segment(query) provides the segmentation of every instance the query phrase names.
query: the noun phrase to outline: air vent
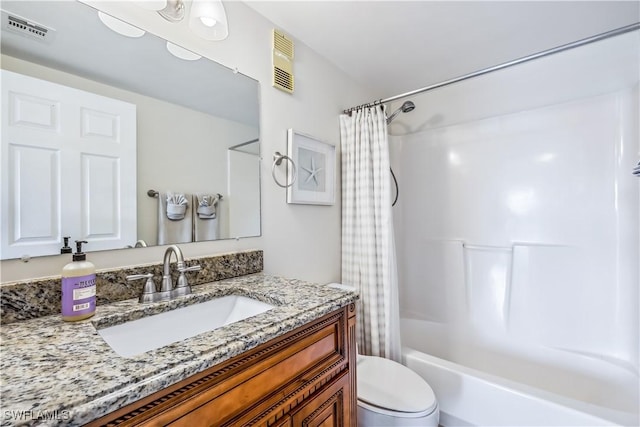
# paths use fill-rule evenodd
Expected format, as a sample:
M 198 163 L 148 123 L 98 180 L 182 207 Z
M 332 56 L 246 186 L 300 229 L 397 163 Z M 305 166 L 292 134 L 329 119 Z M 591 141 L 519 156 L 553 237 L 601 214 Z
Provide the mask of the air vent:
M 274 66 L 274 81 L 273 83 L 275 87 L 293 94 L 294 88 L 294 79 L 293 75 L 289 72 L 278 67 Z
M 47 27 L 43 25 L 19 16 L 15 14 L 2 10 L 2 28 L 5 30 L 22 35 L 29 38 L 47 43 L 51 42 L 55 34 L 55 30 Z
M 284 55 L 292 61 L 294 57 L 294 44 L 292 40 L 282 33 L 274 29 L 273 32 L 273 38 L 274 36 L 273 45 L 274 49 L 278 51 Z
M 273 86 L 289 93 L 293 93 L 294 89 L 293 60 L 294 54 L 294 42 L 284 34 L 274 29 L 273 32 Z

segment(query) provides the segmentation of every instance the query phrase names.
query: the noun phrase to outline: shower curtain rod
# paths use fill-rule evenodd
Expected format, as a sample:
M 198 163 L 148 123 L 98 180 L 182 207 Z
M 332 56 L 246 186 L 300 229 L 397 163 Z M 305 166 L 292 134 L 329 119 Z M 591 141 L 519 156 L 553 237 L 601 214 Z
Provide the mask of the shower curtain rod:
M 506 68 L 536 59 L 571 49 L 640 29 L 640 21 L 636 23 L 573 42 L 510 61 L 467 74 L 448 80 L 398 95 L 364 104 L 344 110 L 343 114 L 349 114 L 353 111 L 360 109 L 374 106 L 393 101 L 445 86 Z

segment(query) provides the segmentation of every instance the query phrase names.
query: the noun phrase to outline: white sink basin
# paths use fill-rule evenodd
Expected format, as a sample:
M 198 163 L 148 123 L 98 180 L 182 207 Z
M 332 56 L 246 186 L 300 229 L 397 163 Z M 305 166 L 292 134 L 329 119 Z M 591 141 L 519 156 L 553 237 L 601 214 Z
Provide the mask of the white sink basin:
M 275 306 L 257 300 L 242 296 L 230 295 L 166 312 L 98 330 L 99 334 L 110 347 L 119 355 L 125 357 L 133 356 L 177 342 L 268 311 Z

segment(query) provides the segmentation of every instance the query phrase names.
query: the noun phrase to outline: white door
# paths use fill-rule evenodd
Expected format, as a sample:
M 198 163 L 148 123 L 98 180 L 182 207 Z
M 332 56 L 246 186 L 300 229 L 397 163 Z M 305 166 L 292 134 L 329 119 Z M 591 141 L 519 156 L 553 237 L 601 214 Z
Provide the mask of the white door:
M 31 256 L 47 255 L 59 253 L 63 236 L 71 236 L 71 240 L 88 240 L 87 251 L 120 248 L 136 241 L 136 109 L 135 105 L 11 72 L 2 69 L 2 150 L 1 154 L 2 176 L 2 216 L 1 259 L 14 258 L 27 254 Z

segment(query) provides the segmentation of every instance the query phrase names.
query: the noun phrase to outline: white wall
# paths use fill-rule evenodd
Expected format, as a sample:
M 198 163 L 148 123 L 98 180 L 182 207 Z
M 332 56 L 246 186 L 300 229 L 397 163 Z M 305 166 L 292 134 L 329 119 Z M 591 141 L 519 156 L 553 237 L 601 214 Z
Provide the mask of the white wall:
M 247 249 L 264 249 L 265 273 L 320 282 L 340 280 L 340 170 L 336 171 L 337 189 L 336 205 L 328 206 L 287 205 L 286 191 L 275 184 L 271 177 L 272 154 L 276 151 L 286 152 L 286 130 L 291 128 L 335 144 L 339 155 L 339 137 L 338 116 L 342 109 L 372 99 L 372 95 L 302 43 L 297 42 L 294 70 L 296 78 L 296 91 L 292 96 L 271 87 L 271 32 L 274 25 L 241 2 L 225 2 L 230 31 L 229 38 L 220 42 L 209 42 L 198 38 L 187 31 L 186 22 L 171 25 L 156 14 L 143 9 L 130 2 L 107 2 L 85 1 L 93 6 L 185 47 L 259 81 L 261 85 L 261 121 L 262 237 L 181 245 L 186 257 L 214 254 Z M 26 264 L 18 260 L 1 261 L 1 282 L 60 274 L 62 266 L 68 262 L 68 258 L 55 256 L 33 259 Z M 88 257 L 100 269 L 160 261 L 163 253 L 162 247 L 94 253 Z

